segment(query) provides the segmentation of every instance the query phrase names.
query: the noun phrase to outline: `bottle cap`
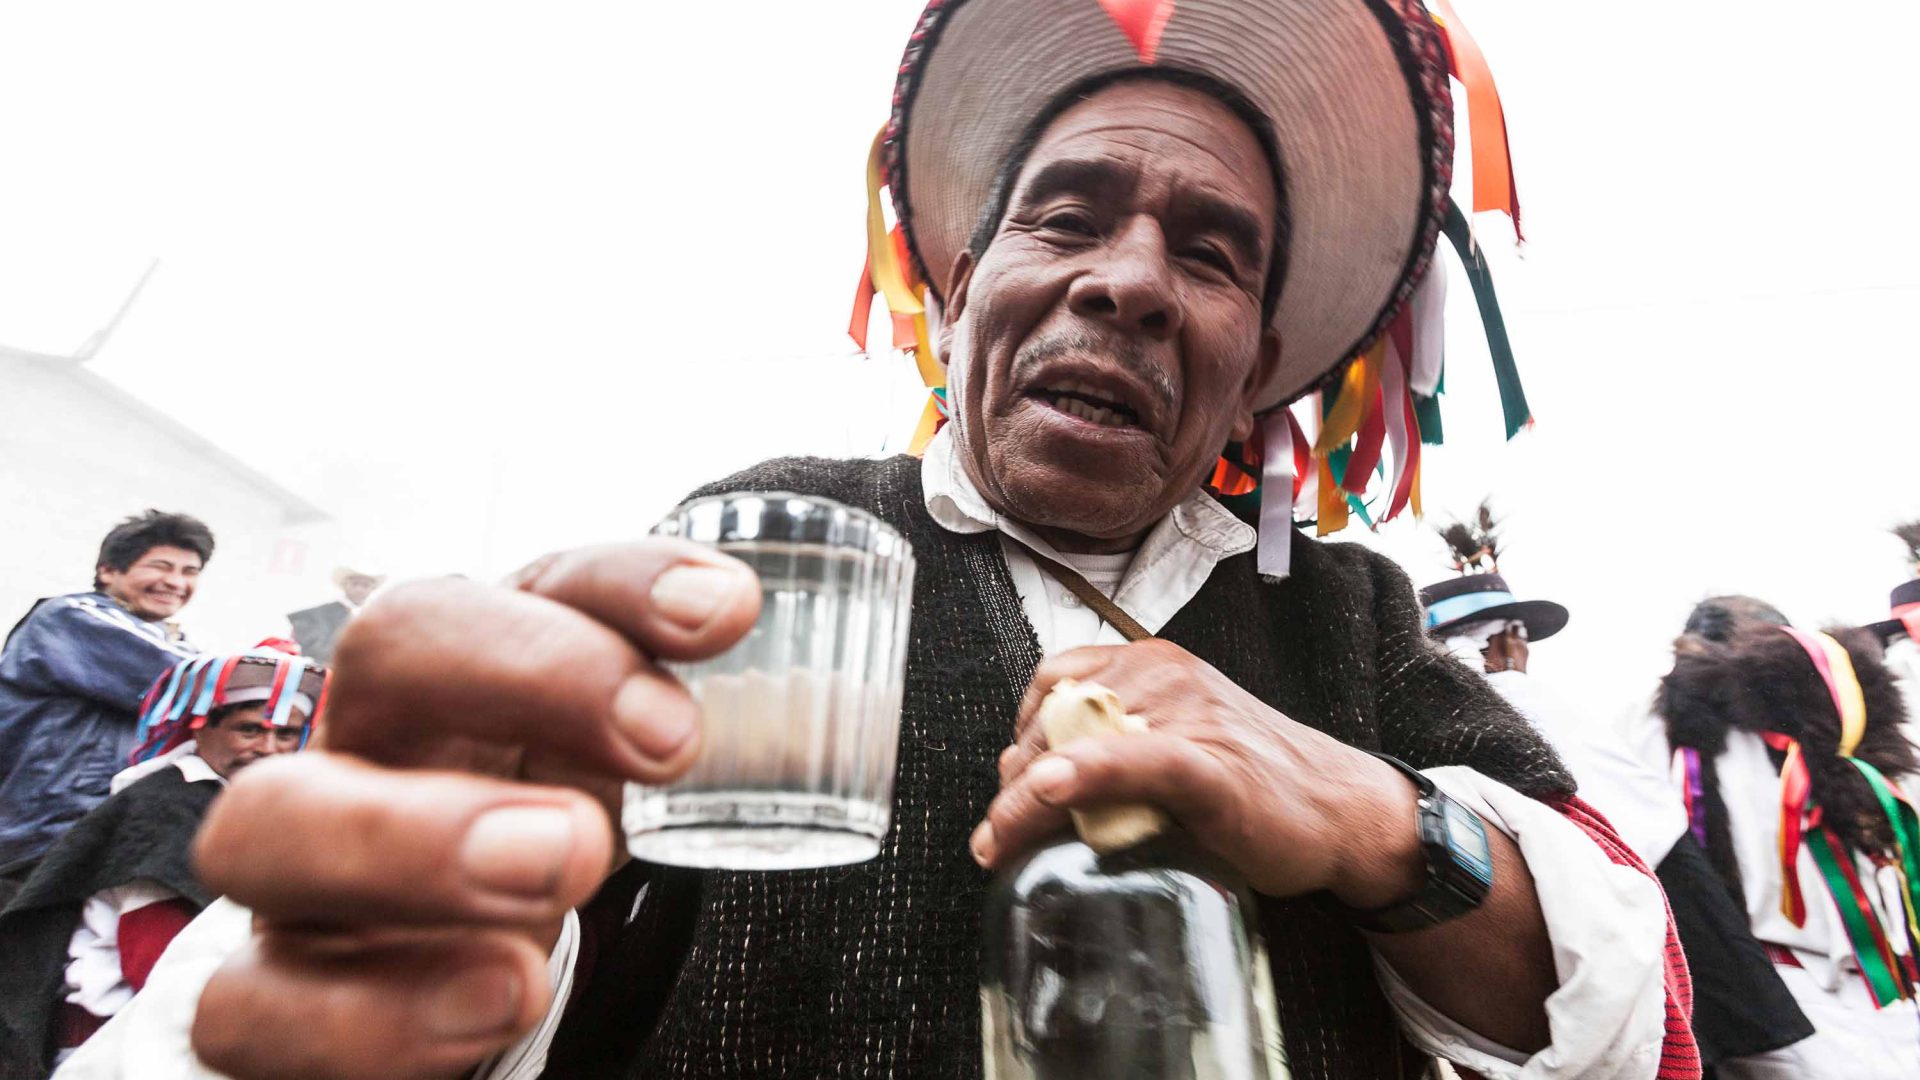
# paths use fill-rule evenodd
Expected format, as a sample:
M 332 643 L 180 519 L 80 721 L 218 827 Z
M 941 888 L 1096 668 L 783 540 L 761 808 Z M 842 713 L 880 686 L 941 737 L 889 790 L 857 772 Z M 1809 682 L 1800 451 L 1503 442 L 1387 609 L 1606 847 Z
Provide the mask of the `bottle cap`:
M 1100 683 L 1063 678 L 1054 686 L 1039 706 L 1037 717 L 1049 746 L 1057 749 L 1083 738 L 1143 733 L 1149 728 L 1143 718 L 1126 713 L 1116 693 Z M 1159 835 L 1172 824 L 1161 810 L 1145 804 L 1115 804 L 1070 812 L 1080 839 L 1102 856 L 1125 849 Z

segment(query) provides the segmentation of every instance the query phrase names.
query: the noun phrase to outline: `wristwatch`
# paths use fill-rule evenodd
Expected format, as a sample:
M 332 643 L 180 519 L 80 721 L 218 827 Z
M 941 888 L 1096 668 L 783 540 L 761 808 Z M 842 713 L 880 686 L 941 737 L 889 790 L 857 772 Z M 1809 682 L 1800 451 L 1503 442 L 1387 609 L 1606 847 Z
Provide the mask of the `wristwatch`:
M 1441 792 L 1431 779 L 1409 765 L 1384 753 L 1370 753 L 1400 771 L 1414 783 L 1418 791 L 1417 829 L 1426 865 L 1426 879 L 1420 891 L 1409 899 L 1378 909 L 1360 909 L 1333 902 L 1343 915 L 1360 928 L 1377 933 L 1403 933 L 1437 925 L 1475 910 L 1489 893 L 1493 879 L 1493 861 L 1485 825 L 1478 814 Z

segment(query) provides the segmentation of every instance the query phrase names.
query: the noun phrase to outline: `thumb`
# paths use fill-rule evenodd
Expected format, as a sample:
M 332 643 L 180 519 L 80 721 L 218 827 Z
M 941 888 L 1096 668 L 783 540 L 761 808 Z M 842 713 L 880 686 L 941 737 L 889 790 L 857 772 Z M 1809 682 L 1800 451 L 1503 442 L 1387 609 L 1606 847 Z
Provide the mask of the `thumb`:
M 696 660 L 719 654 L 745 636 L 758 618 L 762 593 L 757 575 L 743 563 L 711 548 L 680 539 L 651 538 L 633 543 L 587 548 L 547 556 L 514 575 L 508 582 L 522 590 L 565 604 L 626 636 L 650 656 L 668 660 Z

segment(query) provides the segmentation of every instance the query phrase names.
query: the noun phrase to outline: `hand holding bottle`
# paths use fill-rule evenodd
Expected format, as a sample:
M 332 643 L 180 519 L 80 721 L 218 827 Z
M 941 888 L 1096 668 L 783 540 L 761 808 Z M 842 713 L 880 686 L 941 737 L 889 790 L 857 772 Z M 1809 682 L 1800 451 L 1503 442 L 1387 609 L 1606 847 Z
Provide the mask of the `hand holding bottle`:
M 1353 907 L 1380 907 L 1418 890 L 1424 866 L 1413 827 L 1416 793 L 1390 766 L 1275 711 L 1201 660 L 1170 642 L 1154 640 L 1074 650 L 1049 659 L 1038 670 L 1021 706 L 1015 742 L 1000 759 L 1002 789 L 973 838 L 974 855 L 984 866 L 998 866 L 1069 826 L 1069 810 L 1112 803 L 1148 803 L 1167 811 L 1195 840 L 1234 867 L 1260 892 L 1281 897 L 1325 888 Z M 1047 693 L 1063 678 L 1092 679 L 1115 691 L 1128 712 L 1147 721 L 1147 732 L 1082 740 L 1051 749 L 1036 718 Z

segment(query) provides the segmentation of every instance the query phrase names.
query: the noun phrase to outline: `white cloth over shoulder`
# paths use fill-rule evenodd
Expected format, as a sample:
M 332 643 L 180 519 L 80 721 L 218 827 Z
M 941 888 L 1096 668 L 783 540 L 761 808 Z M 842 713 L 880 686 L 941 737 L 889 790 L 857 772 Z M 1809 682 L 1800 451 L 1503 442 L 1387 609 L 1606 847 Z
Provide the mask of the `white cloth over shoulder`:
M 225 1080 L 224 1076 L 202 1065 L 191 1049 L 191 1028 L 202 990 L 223 962 L 247 946 L 253 933 L 251 911 L 222 897 L 178 934 L 152 971 L 145 989 L 55 1070 L 54 1080 Z M 580 943 L 578 916 L 569 911 L 549 961 L 548 975 L 555 994 L 555 1005 L 537 1027 L 474 1074 L 480 1080 L 534 1080 L 544 1069 L 547 1051 L 570 991 Z
M 1514 840 L 1528 864 L 1551 940 L 1559 988 L 1546 1000 L 1551 1043 L 1530 1058 L 1477 1037 L 1417 997 L 1383 959 L 1375 958 L 1381 982 L 1410 1040 L 1424 1051 L 1478 1072 L 1489 1080 L 1642 1080 L 1656 1076 L 1665 1037 L 1665 956 L 1667 909 L 1656 881 L 1635 869 L 1615 864 L 1580 828 L 1551 808 L 1463 766 L 1426 770 L 1437 785 Z

